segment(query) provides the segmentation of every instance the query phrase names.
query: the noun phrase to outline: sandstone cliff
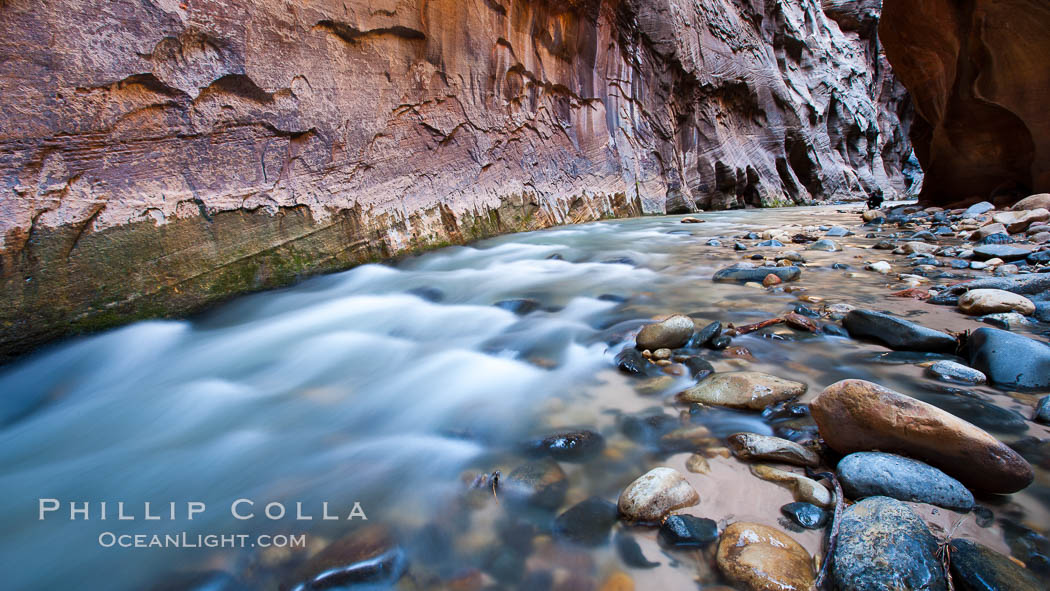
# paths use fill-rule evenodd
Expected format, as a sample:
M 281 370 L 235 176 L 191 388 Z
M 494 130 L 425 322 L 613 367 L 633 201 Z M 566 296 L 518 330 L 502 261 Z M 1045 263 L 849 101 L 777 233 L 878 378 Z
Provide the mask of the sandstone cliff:
M 1050 4 L 1044 0 L 931 0 L 916 2 L 909 0 L 886 0 L 880 32 L 890 61 L 914 98 L 917 117 L 912 131 L 915 148 L 927 177 L 921 198 L 933 204 L 967 203 L 998 198 L 1000 204 L 1013 202 L 1032 193 L 1050 192 L 1050 21 Z
M 795 0 L 430 0 L 306 0 L 294 3 L 274 0 L 0 0 L 0 355 L 55 336 L 139 318 L 183 313 L 231 294 L 287 283 L 300 276 L 425 247 L 522 229 L 640 213 L 766 205 L 909 190 L 916 174 L 908 169 L 910 104 L 881 54 L 876 36 L 879 2 Z

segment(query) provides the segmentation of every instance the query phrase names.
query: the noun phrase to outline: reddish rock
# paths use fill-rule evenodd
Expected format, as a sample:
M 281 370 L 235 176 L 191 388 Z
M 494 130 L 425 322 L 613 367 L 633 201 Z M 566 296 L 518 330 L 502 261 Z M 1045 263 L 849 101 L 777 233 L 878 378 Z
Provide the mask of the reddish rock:
M 917 115 L 911 133 L 917 155 L 926 174 L 920 198 L 929 203 L 977 202 L 996 195 L 1008 203 L 1035 192 L 1050 192 L 1050 113 L 1046 99 L 1050 94 L 1050 68 L 1046 68 L 1046 56 L 1050 54 L 1050 4 L 1043 0 L 974 0 L 966 3 L 955 0 L 884 0 L 879 36 L 890 62 L 915 101 Z
M 909 101 L 874 45 L 874 13 L 847 3 L 833 8 L 831 21 L 815 2 L 684 2 L 512 0 L 407 2 L 350 0 L 276 1 L 9 0 L 0 3 L 0 302 L 0 357 L 56 336 L 140 318 L 184 313 L 237 293 L 287 284 L 306 274 L 335 270 L 409 250 L 501 233 L 608 217 L 803 201 L 883 190 L 891 197 L 907 188 Z
M 938 468 L 974 490 L 992 493 L 1012 493 L 1027 487 L 1034 478 L 1032 467 L 1016 452 L 985 431 L 939 408 L 864 380 L 848 379 L 830 385 L 810 403 L 811 412 L 823 438 L 830 447 L 841 454 L 874 450 L 914 457 Z

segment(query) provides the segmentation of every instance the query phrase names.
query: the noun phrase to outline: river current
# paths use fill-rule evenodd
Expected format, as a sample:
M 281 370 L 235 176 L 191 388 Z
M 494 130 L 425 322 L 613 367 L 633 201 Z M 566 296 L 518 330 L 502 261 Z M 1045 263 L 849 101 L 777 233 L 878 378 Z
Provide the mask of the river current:
M 713 411 L 694 418 L 672 396 L 692 383 L 688 375 L 642 379 L 618 373 L 614 359 L 644 323 L 670 313 L 741 325 L 781 315 L 798 305 L 800 295 L 711 282 L 715 270 L 769 249 L 741 251 L 705 245 L 714 236 L 731 246 L 734 236 L 789 224 L 843 224 L 859 233 L 839 240 L 846 252 L 825 253 L 790 244 L 810 261 L 799 284 L 825 304 L 842 303 L 893 311 L 937 329 L 970 330 L 982 324 L 940 307 L 888 298 L 894 279 L 863 271 L 864 262 L 890 256 L 868 250 L 855 205 L 848 214 L 827 207 L 704 213 L 704 224 L 680 224 L 680 216 L 608 221 L 498 237 L 469 246 L 445 248 L 388 265 L 369 265 L 305 281 L 291 288 L 244 296 L 189 320 L 145 322 L 61 343 L 0 369 L 0 491 L 5 589 L 281 588 L 294 581 L 296 566 L 327 543 L 366 528 L 386 527 L 396 533 L 417 578 L 405 588 L 430 588 L 428 581 L 455 581 L 481 571 L 500 588 L 512 588 L 534 571 L 601 582 L 613 571 L 627 571 L 640 589 L 681 588 L 720 584 L 701 553 L 663 549 L 650 529 L 628 530 L 656 568 L 638 569 L 625 565 L 610 543 L 593 549 L 565 546 L 546 535 L 542 520 L 531 519 L 528 548 L 504 560 L 497 549 L 517 543 L 511 506 L 468 488 L 477 475 L 508 473 L 523 461 L 521 442 L 559 430 L 585 428 L 604 434 L 607 448 L 596 462 L 563 465 L 570 486 L 563 509 L 593 495 L 615 502 L 619 489 L 650 468 L 664 464 L 683 471 L 688 453 L 661 453 L 623 434 L 624 416 L 662 413 L 708 427 L 716 438 L 740 431 L 782 433 L 772 419 L 753 412 Z M 844 338 L 796 332 L 782 326 L 734 339 L 751 355 L 706 354 L 717 371 L 751 368 L 809 384 L 804 402 L 838 379 L 865 378 L 940 406 L 1009 441 L 1050 436 L 1047 429 L 1028 420 L 1035 397 L 986 387 L 950 388 L 926 378 L 916 362 L 889 357 L 885 348 Z M 723 522 L 747 519 L 780 527 L 780 506 L 792 500 L 790 492 L 754 477 L 735 459 L 715 456 L 709 474 L 688 474 L 703 500 L 685 512 Z M 1003 519 L 1045 534 L 1050 517 L 1047 471 L 1039 466 L 1035 485 L 1003 499 L 978 499 L 997 516 L 991 525 L 945 510 L 930 509 L 923 516 L 1009 553 Z M 104 547 L 99 536 L 106 534 L 306 534 L 306 549 Z M 813 554 L 821 550 L 820 532 L 791 533 Z M 274 521 L 263 513 L 268 502 L 280 503 L 288 514 Z M 69 518 L 72 503 L 89 503 L 88 520 Z M 56 499 L 61 507 L 40 517 L 40 499 Z M 115 519 L 117 501 L 134 520 Z M 368 519 L 347 519 L 356 503 Z M 207 507 L 188 519 L 190 501 Z M 322 520 L 323 502 L 339 520 Z M 161 519 L 145 520 L 145 501 Z M 1022 331 L 1046 340 L 1038 325 Z M 234 518 L 230 506 L 239 499 L 242 517 Z M 831 262 L 847 263 L 852 270 L 832 269 Z

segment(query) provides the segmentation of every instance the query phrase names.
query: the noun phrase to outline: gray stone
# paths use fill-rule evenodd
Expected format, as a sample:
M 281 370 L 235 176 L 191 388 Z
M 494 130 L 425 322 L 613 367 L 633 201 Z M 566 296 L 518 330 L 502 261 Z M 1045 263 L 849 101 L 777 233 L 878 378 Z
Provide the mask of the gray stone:
M 838 251 L 839 249 L 837 245 L 833 240 L 827 239 L 821 239 L 811 244 L 808 248 L 808 250 L 832 252 Z
M 840 226 L 832 226 L 825 234 L 825 236 L 830 237 L 843 237 L 851 235 L 851 232 L 845 228 Z
M 995 207 L 991 202 L 983 201 L 972 205 L 965 210 L 962 215 L 965 218 L 972 218 L 995 209 Z
M 1021 260 L 1026 258 L 1032 253 L 1033 249 L 1031 248 L 1018 247 L 1005 244 L 989 244 L 974 247 L 974 257 L 983 260 L 987 260 L 997 258 L 1007 261 Z
M 1021 335 L 993 328 L 980 328 L 970 335 L 967 344 L 970 366 L 984 373 L 990 382 L 1000 386 L 1035 389 L 1050 387 L 1050 346 Z
M 974 503 L 974 496 L 961 483 L 935 468 L 919 461 L 893 454 L 878 452 L 858 452 L 846 456 L 838 464 L 837 471 L 845 493 L 849 498 L 856 499 L 875 496 L 886 496 L 904 501 L 926 503 L 961 511 L 969 511 Z
M 1033 418 L 1034 421 L 1046 424 L 1050 424 L 1050 395 L 1041 398 L 1038 403 Z
M 937 540 L 930 532 L 924 521 L 905 504 L 887 497 L 869 497 L 847 508 L 841 516 L 838 542 L 832 556 L 831 575 L 838 588 L 854 591 L 887 591 L 896 589 L 943 591 L 947 588 L 944 573 L 937 551 Z
M 945 381 L 969 384 L 982 384 L 986 382 L 987 378 L 982 372 L 956 362 L 950 361 L 939 361 L 927 368 L 927 372 Z
M 956 347 L 956 341 L 952 336 L 942 332 L 927 328 L 912 322 L 886 314 L 870 310 L 853 310 L 845 317 L 843 324 L 853 338 L 866 338 L 874 340 L 896 350 L 954 353 Z
M 761 283 L 767 275 L 772 274 L 786 282 L 797 280 L 801 275 L 801 269 L 796 266 L 777 267 L 773 266 L 755 266 L 749 263 L 741 263 L 725 268 L 716 272 L 712 278 L 716 282 L 735 282 L 739 283 L 754 282 Z

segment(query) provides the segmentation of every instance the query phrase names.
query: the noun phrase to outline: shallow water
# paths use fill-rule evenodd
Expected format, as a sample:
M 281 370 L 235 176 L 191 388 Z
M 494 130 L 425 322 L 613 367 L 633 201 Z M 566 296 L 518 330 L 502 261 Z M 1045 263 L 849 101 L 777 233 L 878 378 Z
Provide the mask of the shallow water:
M 720 411 L 690 415 L 672 396 L 693 382 L 686 376 L 655 383 L 617 373 L 613 360 L 647 319 L 682 312 L 701 320 L 747 324 L 785 313 L 798 304 L 798 295 L 710 282 L 714 270 L 754 254 L 805 248 L 801 245 L 733 252 L 729 237 L 786 224 L 858 224 L 855 206 L 851 214 L 812 208 L 704 213 L 705 224 L 683 224 L 674 216 L 612 221 L 500 237 L 467 247 L 446 248 L 389 266 L 371 265 L 307 281 L 290 289 L 246 296 L 190 321 L 143 323 L 59 345 L 0 370 L 0 490 L 6 491 L 0 536 L 7 589 L 78 588 L 127 590 L 173 585 L 196 572 L 221 572 L 247 588 L 276 589 L 293 581 L 300 562 L 332 540 L 383 523 L 403 541 L 413 573 L 400 584 L 424 588 L 484 572 L 487 581 L 512 530 L 529 539 L 511 561 L 519 575 L 545 571 L 561 582 L 571 575 L 598 582 L 617 569 L 630 573 L 639 589 L 719 583 L 704 554 L 662 549 L 652 529 L 628 529 L 657 568 L 645 570 L 626 567 L 609 545 L 593 549 L 564 546 L 548 538 L 549 516 L 524 518 L 483 492 L 466 493 L 471 477 L 499 470 L 505 475 L 522 462 L 520 442 L 562 428 L 589 428 L 604 434 L 608 449 L 592 462 L 562 465 L 571 485 L 563 509 L 594 494 L 614 501 L 621 488 L 651 467 L 667 464 L 684 472 L 687 453 L 668 454 L 632 440 L 621 429 L 624 414 L 660 412 L 709 427 L 716 438 L 738 431 L 783 434 L 784 425 L 755 413 Z M 934 403 L 1008 440 L 1050 436 L 1046 428 L 1027 421 L 1037 396 L 985 387 L 946 390 L 914 364 L 875 362 L 887 349 L 847 339 L 798 333 L 782 326 L 734 339 L 752 358 L 703 353 L 719 372 L 745 368 L 806 382 L 809 400 L 826 385 L 848 377 L 868 379 Z M 828 303 L 845 303 L 905 314 L 934 328 L 961 330 L 983 326 L 948 309 L 884 296 L 904 286 L 862 268 L 866 260 L 887 259 L 905 271 L 904 258 L 858 248 L 875 242 L 860 235 L 836 239 L 845 253 L 804 252 L 810 263 L 799 284 Z M 721 521 L 750 520 L 778 526 L 780 506 L 792 500 L 789 492 L 754 477 L 735 459 L 714 457 L 710 475 L 688 474 L 703 500 L 684 512 Z M 100 533 L 308 534 L 307 550 L 102 548 Z M 1038 466 L 1036 484 L 1010 497 L 979 500 L 1000 516 L 1044 534 L 1050 529 L 1048 471 Z M 931 521 L 1008 553 L 1000 522 L 980 528 L 973 517 L 922 507 Z M 322 501 L 343 517 L 359 501 L 368 520 L 321 520 Z M 254 500 L 255 519 L 233 520 L 229 505 L 239 497 Z M 68 501 L 91 501 L 88 521 L 69 519 Z M 271 521 L 260 514 L 269 501 L 283 502 L 291 515 Z M 533 301 L 537 308 L 523 315 L 493 304 L 518 299 Z M 435 531 L 446 548 L 436 556 L 416 540 Z M 820 551 L 819 532 L 792 533 L 812 554 Z M 40 498 L 60 499 L 63 508 L 38 520 Z M 112 511 L 119 500 L 137 520 L 115 521 Z M 143 503 L 149 501 L 165 519 L 143 521 Z M 188 520 L 185 503 L 204 502 L 208 510 Z M 516 575 L 503 573 L 497 586 L 513 588 Z M 313 520 L 292 519 L 296 501 Z M 1045 324 L 1024 331 L 1045 341 Z M 109 519 L 99 520 L 100 501 L 109 502 Z M 168 502 L 177 502 L 176 520 L 167 519 Z M 705 246 L 710 237 L 721 237 L 726 247 Z M 830 269 L 833 261 L 851 264 L 851 271 Z

